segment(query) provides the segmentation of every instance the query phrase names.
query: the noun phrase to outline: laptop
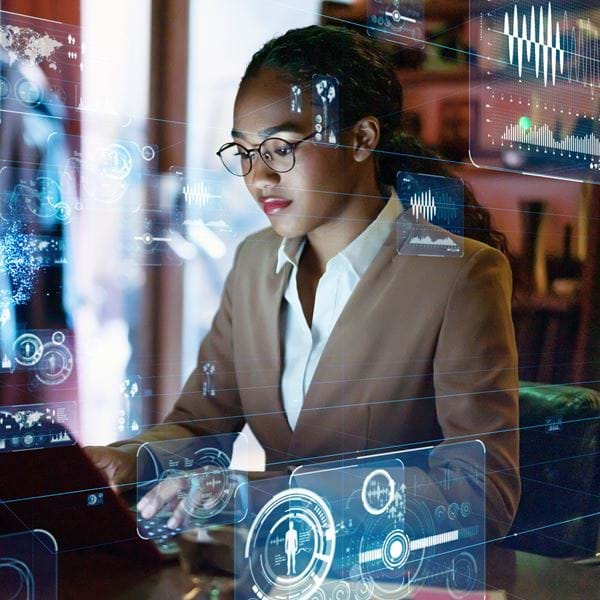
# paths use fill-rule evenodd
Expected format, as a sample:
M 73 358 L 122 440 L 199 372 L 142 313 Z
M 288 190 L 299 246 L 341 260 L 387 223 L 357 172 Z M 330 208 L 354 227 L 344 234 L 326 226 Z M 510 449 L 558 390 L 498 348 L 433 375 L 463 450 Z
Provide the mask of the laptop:
M 178 558 L 178 547 L 175 537 L 179 531 L 163 530 L 163 524 L 155 521 L 145 539 L 140 538 L 135 508 L 136 492 L 120 496 L 112 490 L 103 474 L 95 467 L 79 445 L 11 452 L 0 455 L 0 535 L 40 529 L 50 532 L 56 539 L 60 553 L 76 551 L 94 547 L 105 548 L 110 551 L 147 562 L 159 562 Z

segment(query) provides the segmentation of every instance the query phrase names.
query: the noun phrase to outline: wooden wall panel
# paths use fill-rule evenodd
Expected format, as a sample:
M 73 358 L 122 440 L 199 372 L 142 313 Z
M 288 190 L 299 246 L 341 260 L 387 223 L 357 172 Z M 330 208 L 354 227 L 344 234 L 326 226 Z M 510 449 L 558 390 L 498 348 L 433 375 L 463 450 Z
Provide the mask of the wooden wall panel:
M 33 16 L 40 18 L 54 20 L 63 22 L 67 24 L 80 25 L 81 21 L 81 13 L 80 0 L 2 0 L 0 3 L 2 10 Z
M 159 147 L 159 169 L 161 173 L 168 173 L 170 166 L 185 166 L 185 150 L 187 107 L 189 0 L 153 0 L 152 9 L 151 86 L 150 123 L 150 137 Z M 181 366 L 183 291 L 183 266 L 164 266 L 160 268 L 148 267 L 146 275 L 146 303 L 144 308 L 145 338 L 141 344 L 147 350 L 148 362 L 143 369 L 154 383 L 151 414 L 145 416 L 155 423 L 167 413 L 180 390 Z

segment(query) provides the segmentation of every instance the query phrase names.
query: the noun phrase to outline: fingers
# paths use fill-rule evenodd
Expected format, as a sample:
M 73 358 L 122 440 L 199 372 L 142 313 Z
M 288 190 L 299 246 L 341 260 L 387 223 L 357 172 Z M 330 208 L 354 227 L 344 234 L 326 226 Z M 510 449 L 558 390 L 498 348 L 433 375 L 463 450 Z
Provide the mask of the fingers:
M 170 518 L 167 523 L 167 528 L 172 529 L 176 529 L 183 526 L 186 522 L 189 516 L 185 508 L 185 499 L 182 499 L 178 504 Z
M 184 498 L 179 502 L 167 524 L 167 528 L 174 529 L 184 526 L 190 517 L 198 518 L 201 511 L 207 508 L 214 498 L 215 494 L 208 483 L 208 478 L 213 471 L 212 467 L 211 469 L 202 469 L 197 471 L 191 472 L 188 489 Z
M 99 446 L 99 447 L 90 446 L 83 449 L 91 461 L 98 470 L 102 471 L 112 486 L 115 475 L 118 468 L 117 461 L 111 449 Z
M 138 503 L 137 508 L 143 518 L 148 519 L 154 516 L 164 508 L 167 509 L 172 508 L 173 504 L 179 505 L 180 495 L 188 489 L 189 483 L 186 477 L 175 477 L 162 481 L 143 497 Z
M 109 466 L 112 460 L 112 456 L 106 447 L 100 446 L 87 446 L 83 448 L 83 449 L 86 454 L 93 464 L 99 469 L 103 470 Z
M 112 489 L 117 493 L 123 491 L 123 484 L 133 484 L 135 481 L 135 458 L 129 455 L 128 453 L 118 449 L 101 446 L 88 446 L 83 449 L 96 468 L 104 473 Z

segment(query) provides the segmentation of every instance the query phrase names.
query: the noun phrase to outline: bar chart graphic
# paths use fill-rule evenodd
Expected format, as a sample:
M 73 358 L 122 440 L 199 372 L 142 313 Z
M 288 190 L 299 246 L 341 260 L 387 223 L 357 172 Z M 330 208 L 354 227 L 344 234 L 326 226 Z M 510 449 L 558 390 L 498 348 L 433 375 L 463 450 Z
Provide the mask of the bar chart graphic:
M 596 136 L 592 134 L 582 137 L 572 136 L 567 136 L 561 140 L 556 140 L 554 131 L 546 124 L 540 127 L 533 126 L 527 130 L 523 129 L 520 125 L 516 124 L 515 125 L 507 126 L 501 139 L 525 145 L 541 146 L 569 153 L 591 155 L 600 157 L 600 139 Z

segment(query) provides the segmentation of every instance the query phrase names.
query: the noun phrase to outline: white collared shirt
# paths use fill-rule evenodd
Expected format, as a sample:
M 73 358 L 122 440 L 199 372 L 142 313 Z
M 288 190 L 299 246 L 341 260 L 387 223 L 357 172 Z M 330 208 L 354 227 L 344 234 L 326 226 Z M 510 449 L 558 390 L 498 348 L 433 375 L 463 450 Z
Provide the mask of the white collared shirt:
M 397 218 L 403 210 L 395 190 L 385 206 L 373 222 L 343 250 L 327 262 L 326 269 L 318 283 L 313 310 L 312 327 L 308 326 L 299 297 L 297 283 L 298 264 L 306 241 L 299 242 L 298 238 L 284 238 L 279 248 L 276 272 L 279 273 L 286 263 L 292 263 L 292 268 L 282 303 L 281 328 L 283 335 L 284 359 L 281 382 L 283 404 L 291 430 L 295 428 L 307 392 L 326 344 L 337 320 L 356 286 L 382 247 L 386 239 L 393 230 Z

